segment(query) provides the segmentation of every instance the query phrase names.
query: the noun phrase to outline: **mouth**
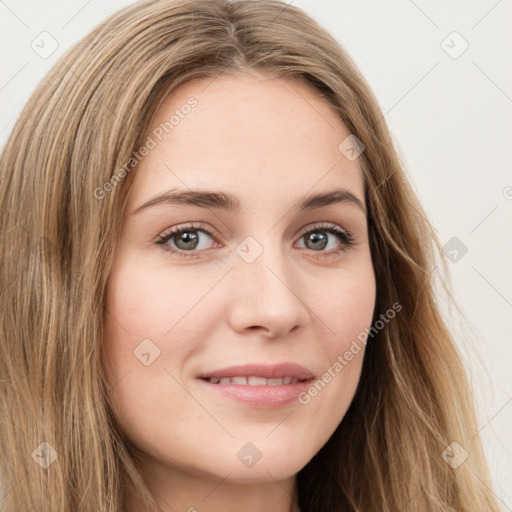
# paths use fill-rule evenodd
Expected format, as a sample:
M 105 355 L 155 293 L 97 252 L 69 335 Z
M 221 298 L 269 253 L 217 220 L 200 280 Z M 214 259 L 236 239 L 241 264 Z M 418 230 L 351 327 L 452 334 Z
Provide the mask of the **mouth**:
M 231 384 L 253 386 L 279 386 L 293 384 L 300 382 L 304 382 L 312 379 L 298 379 L 290 376 L 279 378 L 266 378 L 258 376 L 250 376 L 248 377 L 242 376 L 236 377 L 216 377 L 204 378 L 202 379 L 214 384 Z
M 233 383 L 252 385 L 277 385 L 290 384 L 295 378 L 295 381 L 302 381 L 312 379 L 315 375 L 307 368 L 292 361 L 273 365 L 269 365 L 253 363 L 242 365 L 228 367 L 205 373 L 198 375 L 199 378 L 207 379 L 212 381 L 212 383 L 230 383 L 224 379 L 240 379 Z
M 235 366 L 218 370 L 205 374 L 199 375 L 198 379 L 204 383 L 206 389 L 219 397 L 231 399 L 250 407 L 264 409 L 272 409 L 282 407 L 297 400 L 299 394 L 305 391 L 314 379 L 314 375 L 305 367 L 294 363 L 285 363 L 273 366 L 252 364 L 241 366 Z

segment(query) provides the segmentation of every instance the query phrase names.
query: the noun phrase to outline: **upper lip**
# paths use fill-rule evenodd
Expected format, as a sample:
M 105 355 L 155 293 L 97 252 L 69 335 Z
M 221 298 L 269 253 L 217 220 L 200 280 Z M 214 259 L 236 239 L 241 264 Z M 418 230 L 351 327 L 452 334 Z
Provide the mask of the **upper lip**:
M 243 377 L 256 376 L 264 378 L 278 378 L 291 377 L 300 380 L 309 380 L 315 376 L 305 367 L 295 363 L 289 362 L 274 365 L 252 364 L 228 367 L 213 371 L 200 374 L 198 377 L 204 379 L 230 377 Z

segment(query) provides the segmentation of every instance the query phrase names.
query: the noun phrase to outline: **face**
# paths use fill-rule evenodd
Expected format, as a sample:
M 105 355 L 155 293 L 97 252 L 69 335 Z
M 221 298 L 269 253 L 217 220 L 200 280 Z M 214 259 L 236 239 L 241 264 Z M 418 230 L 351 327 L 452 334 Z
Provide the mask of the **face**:
M 159 110 L 149 134 L 146 154 L 136 169 L 114 264 L 108 279 L 103 364 L 111 387 L 108 396 L 119 425 L 152 466 L 191 475 L 249 483 L 285 479 L 295 475 L 321 449 L 343 419 L 359 382 L 364 352 L 362 343 L 354 351 L 354 339 L 372 323 L 376 289 L 368 239 L 363 176 L 357 159 L 349 159 L 337 148 L 350 132 L 316 90 L 297 82 L 256 73 L 191 81 L 177 88 Z M 306 202 L 310 196 L 341 190 L 336 199 Z M 188 193 L 180 199 L 153 200 L 164 193 Z M 193 196 L 199 190 L 222 196 Z

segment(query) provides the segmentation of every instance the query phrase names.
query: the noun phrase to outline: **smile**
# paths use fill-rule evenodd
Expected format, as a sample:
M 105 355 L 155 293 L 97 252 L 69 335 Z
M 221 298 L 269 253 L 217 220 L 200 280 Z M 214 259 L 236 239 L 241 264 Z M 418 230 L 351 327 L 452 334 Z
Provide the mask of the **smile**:
M 246 377 L 242 376 L 236 377 L 214 377 L 205 379 L 214 384 L 231 384 L 255 386 L 278 386 L 292 384 L 299 382 L 299 379 L 294 377 L 274 378 L 267 378 L 256 376 L 250 376 Z

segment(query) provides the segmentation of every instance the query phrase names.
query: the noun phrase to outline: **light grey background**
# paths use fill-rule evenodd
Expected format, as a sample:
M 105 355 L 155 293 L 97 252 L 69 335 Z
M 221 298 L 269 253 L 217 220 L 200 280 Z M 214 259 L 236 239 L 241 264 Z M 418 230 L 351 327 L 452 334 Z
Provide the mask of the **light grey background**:
M 476 395 L 479 429 L 495 483 L 495 491 L 504 511 L 512 511 L 512 326 L 512 279 L 510 268 L 512 249 L 512 154 L 512 9 L 511 0 L 450 1 L 402 0 L 361 2 L 356 0 L 294 0 L 293 4 L 305 10 L 321 23 L 344 45 L 368 80 L 380 103 L 412 182 L 450 257 L 456 260 L 450 264 L 456 298 L 466 317 L 461 319 L 446 305 L 445 312 L 458 340 Z M 60 55 L 107 16 L 119 8 L 134 2 L 123 0 L 62 0 L 58 1 L 0 0 L 0 146 L 4 144 L 16 118 L 33 89 Z

